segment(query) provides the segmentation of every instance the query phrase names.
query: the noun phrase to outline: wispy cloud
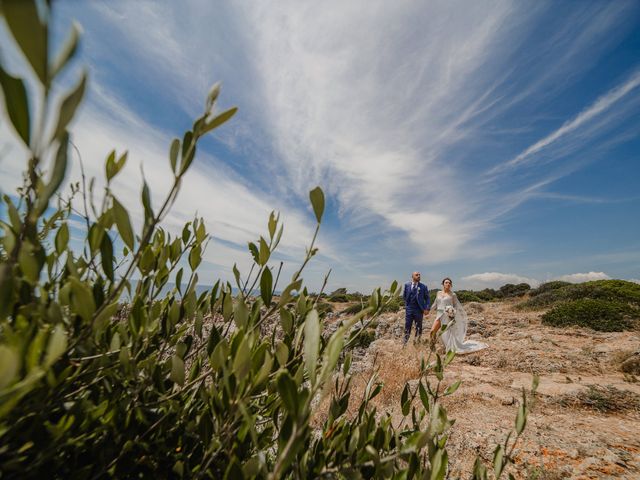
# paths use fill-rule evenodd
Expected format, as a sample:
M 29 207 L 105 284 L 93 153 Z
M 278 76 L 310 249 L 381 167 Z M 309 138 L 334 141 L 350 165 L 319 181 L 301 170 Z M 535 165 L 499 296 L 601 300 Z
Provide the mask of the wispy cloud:
M 575 131 L 584 125 L 609 109 L 639 86 L 640 86 L 640 71 L 636 71 L 628 80 L 612 89 L 600 97 L 592 104 L 572 119 L 564 123 L 561 127 L 533 144 L 509 161 L 490 170 L 488 174 L 493 174 L 525 163 L 531 161 L 536 154 L 567 135 Z
M 491 287 L 498 287 L 509 283 L 513 284 L 526 283 L 533 287 L 539 286 L 540 282 L 539 280 L 511 273 L 491 272 L 485 272 L 476 274 L 469 275 L 462 278 L 464 282 L 465 287 L 475 289 Z

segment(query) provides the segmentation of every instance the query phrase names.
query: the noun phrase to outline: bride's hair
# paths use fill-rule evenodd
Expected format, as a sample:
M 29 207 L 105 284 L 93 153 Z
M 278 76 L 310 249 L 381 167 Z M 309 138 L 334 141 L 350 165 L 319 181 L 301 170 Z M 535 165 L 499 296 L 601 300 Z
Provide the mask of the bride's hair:
M 442 281 L 442 285 L 444 285 L 445 281 L 448 280 L 450 281 L 451 285 L 453 285 L 453 281 L 448 277 L 445 277 Z

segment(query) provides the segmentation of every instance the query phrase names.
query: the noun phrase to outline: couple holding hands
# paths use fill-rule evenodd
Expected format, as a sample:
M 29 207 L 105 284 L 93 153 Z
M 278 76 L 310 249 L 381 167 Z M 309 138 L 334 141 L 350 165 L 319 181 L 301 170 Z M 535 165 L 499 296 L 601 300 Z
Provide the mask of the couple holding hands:
M 438 291 L 432 306 L 428 289 L 426 285 L 420 282 L 421 276 L 420 272 L 413 272 L 411 281 L 404 285 L 403 297 L 405 305 L 405 326 L 403 346 L 408 342 L 413 324 L 415 323 L 415 342 L 419 341 L 422 331 L 423 316 L 428 314 L 432 311 L 436 311 L 436 318 L 430 330 L 430 349 L 435 349 L 438 330 L 442 329 L 441 337 L 447 352 L 452 351 L 459 353 L 470 353 L 489 347 L 485 343 L 474 341 L 465 341 L 467 326 L 467 315 L 452 288 L 452 280 L 448 277 L 442 281 L 443 290 Z

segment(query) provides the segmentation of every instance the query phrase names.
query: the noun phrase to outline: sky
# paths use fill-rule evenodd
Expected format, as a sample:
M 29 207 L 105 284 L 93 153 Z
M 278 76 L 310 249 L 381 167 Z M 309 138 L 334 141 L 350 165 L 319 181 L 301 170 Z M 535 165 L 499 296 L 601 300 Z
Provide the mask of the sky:
M 453 278 L 455 288 L 482 288 L 522 282 L 534 285 L 557 278 L 574 282 L 611 278 L 640 281 L 640 53 L 640 3 L 634 0 L 565 2 L 525 1 L 278 1 L 60 1 L 55 3 L 53 33 L 56 46 L 62 44 L 74 20 L 82 26 L 80 52 L 54 92 L 59 95 L 76 82 L 82 67 L 89 72 L 89 91 L 70 132 L 90 176 L 102 177 L 105 157 L 113 149 L 130 152 L 126 171 L 115 180 L 114 191 L 139 223 L 142 170 L 157 205 L 170 187 L 169 146 L 201 114 L 209 87 L 221 81 L 220 109 L 238 106 L 236 117 L 203 140 L 165 227 L 175 233 L 196 214 L 204 218 L 211 237 L 200 273 L 201 284 L 231 279 L 233 263 L 247 273 L 251 258 L 245 245 L 266 234 L 269 211 L 279 211 L 286 230 L 273 266 L 283 260 L 288 275 L 301 263 L 316 224 L 307 193 L 318 184 L 324 189 L 327 205 L 318 243 L 319 251 L 303 277 L 311 290 L 318 290 L 330 268 L 328 291 L 341 287 L 363 292 L 409 278 L 417 269 L 429 287 L 437 287 L 444 276 Z M 0 191 L 14 193 L 25 159 L 4 119 L 0 125 Z M 4 25 L 0 29 L 2 57 L 16 74 L 28 71 L 14 52 Z M 67 181 L 79 179 L 77 160 Z

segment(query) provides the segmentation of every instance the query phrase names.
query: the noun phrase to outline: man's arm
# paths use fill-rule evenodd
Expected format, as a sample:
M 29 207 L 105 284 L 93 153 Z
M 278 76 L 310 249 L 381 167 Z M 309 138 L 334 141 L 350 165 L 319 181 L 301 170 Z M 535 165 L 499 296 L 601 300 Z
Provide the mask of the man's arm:
M 407 285 L 405 282 L 404 286 L 403 295 L 403 299 L 406 307 L 407 299 Z
M 426 305 L 426 309 L 424 310 L 430 310 L 430 297 L 428 288 L 425 283 L 425 289 Z

